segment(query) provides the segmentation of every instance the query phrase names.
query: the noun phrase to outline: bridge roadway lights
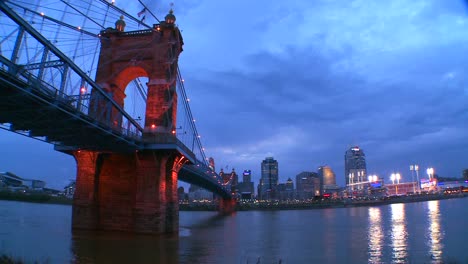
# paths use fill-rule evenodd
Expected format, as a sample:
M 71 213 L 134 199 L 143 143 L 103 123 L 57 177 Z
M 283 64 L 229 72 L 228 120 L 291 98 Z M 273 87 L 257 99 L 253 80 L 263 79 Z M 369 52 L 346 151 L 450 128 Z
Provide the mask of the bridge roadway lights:
M 73 203 L 72 216 L 72 229 L 99 230 L 114 230 L 138 233 L 155 234 L 178 233 L 178 221 L 177 175 L 185 160 L 182 155 L 174 151 L 162 150 L 156 150 L 140 151 L 132 154 L 108 153 L 81 150 L 70 153 L 75 157 L 77 164 L 77 172 L 76 189 Z
M 220 198 L 219 203 L 219 213 L 223 215 L 227 215 L 231 214 L 235 212 L 236 202 L 236 200 L 234 199 L 228 199 Z

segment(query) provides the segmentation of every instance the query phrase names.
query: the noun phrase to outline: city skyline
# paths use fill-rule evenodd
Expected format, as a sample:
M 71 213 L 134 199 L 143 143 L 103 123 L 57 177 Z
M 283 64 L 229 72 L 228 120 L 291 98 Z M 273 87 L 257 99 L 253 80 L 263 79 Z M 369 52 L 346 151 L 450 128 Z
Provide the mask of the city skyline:
M 366 151 L 367 173 L 382 176 L 388 183 L 390 174 L 397 171 L 403 174 L 403 181 L 411 180 L 410 164 L 418 164 L 424 177 L 426 168 L 434 167 L 438 175 L 459 178 L 468 165 L 464 159 L 468 150 L 468 131 L 466 109 L 468 93 L 467 62 L 462 55 L 468 53 L 466 27 L 468 23 L 465 1 L 394 1 L 371 3 L 367 1 L 350 1 L 345 3 L 336 1 L 255 2 L 239 1 L 228 3 L 201 0 L 176 2 L 174 8 L 185 44 L 179 63 L 192 108 L 207 156 L 215 159 L 218 171 L 226 166 L 240 172 L 247 168 L 252 170 L 252 180 L 256 185 L 260 178 L 260 163 L 263 158 L 273 156 L 279 163 L 279 181 L 284 182 L 302 171 L 311 171 L 322 165 L 328 164 L 336 174 L 337 184 L 344 187 L 344 167 L 343 154 L 346 149 L 358 145 Z M 73 157 L 53 151 L 53 146 L 2 130 L 0 134 L 0 171 L 10 171 L 23 177 L 45 180 L 50 187 L 62 187 L 75 177 L 76 171 Z M 148 6 L 160 19 L 167 13 L 170 1 L 160 1 Z M 141 5 L 116 0 L 116 4 L 135 16 L 141 9 Z M 155 23 L 148 15 L 146 23 Z

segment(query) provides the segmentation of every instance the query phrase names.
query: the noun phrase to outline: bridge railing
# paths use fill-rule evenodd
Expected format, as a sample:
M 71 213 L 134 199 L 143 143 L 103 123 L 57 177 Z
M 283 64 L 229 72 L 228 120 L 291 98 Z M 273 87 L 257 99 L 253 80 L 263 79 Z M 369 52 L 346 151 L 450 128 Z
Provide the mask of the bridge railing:
M 114 101 L 112 97 L 90 78 L 70 57 L 66 55 L 53 43 L 57 33 L 51 33 L 46 30 L 42 32 L 34 27 L 35 23 L 31 23 L 18 14 L 18 10 L 8 6 L 8 2 L 0 1 L 0 10 L 2 17 L 2 24 L 3 36 L 0 40 L 1 61 L 3 69 L 7 69 L 9 73 L 33 87 L 35 92 L 41 92 L 43 96 L 52 97 L 64 107 L 69 107 L 89 118 L 100 116 L 104 118 L 94 118 L 93 123 L 104 127 L 123 137 L 140 138 L 144 129 L 120 106 Z M 91 98 L 89 93 L 93 89 L 105 103 L 107 107 L 98 113 L 92 113 L 91 104 Z

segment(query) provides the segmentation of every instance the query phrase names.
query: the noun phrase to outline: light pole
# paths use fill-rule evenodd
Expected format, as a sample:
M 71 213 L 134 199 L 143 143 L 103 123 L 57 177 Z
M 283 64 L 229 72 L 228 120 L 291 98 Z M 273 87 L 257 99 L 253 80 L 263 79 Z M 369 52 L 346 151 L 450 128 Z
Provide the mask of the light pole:
M 433 177 L 434 175 L 434 170 L 431 166 L 429 169 L 428 167 L 426 171 L 427 173 L 430 181 Z
M 396 193 L 398 196 L 398 187 L 401 176 L 400 173 L 396 173 L 395 177 L 396 177 L 397 182 L 396 189 Z
M 418 193 L 420 193 L 420 187 L 419 172 L 419 166 L 415 164 L 414 166 L 414 170 L 416 171 L 417 182 L 418 188 Z
M 416 193 L 415 186 L 414 171 L 414 166 L 416 165 L 410 165 L 410 169 L 412 177 L 413 185 L 413 193 Z

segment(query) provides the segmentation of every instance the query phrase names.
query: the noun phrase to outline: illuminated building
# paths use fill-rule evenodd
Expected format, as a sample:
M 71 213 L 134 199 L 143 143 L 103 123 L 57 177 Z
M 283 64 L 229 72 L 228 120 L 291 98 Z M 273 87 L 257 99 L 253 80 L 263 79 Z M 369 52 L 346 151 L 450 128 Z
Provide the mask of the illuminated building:
M 314 197 L 315 196 L 319 196 L 320 194 L 320 180 L 317 173 L 313 172 L 308 172 L 304 171 L 296 175 L 296 190 L 297 198 L 300 199 L 310 199 Z
M 244 170 L 243 175 L 243 182 L 251 182 L 251 170 Z
M 365 188 L 364 183 L 368 182 L 365 155 L 362 149 L 356 146 L 349 149 L 345 152 L 345 176 L 346 186 L 351 190 L 361 190 Z
M 261 166 L 261 178 L 259 186 L 259 198 L 263 200 L 267 199 L 271 199 L 275 198 L 275 193 L 277 188 L 278 182 L 278 162 L 272 157 L 268 157 L 262 161 Z
M 331 168 L 332 167 L 326 166 L 320 166 L 318 169 L 318 174 L 321 184 L 321 195 L 328 192 L 329 193 L 333 193 L 338 192 L 338 187 L 336 184 L 336 178 L 335 174 Z
M 277 199 L 285 201 L 286 200 L 290 200 L 294 199 L 294 186 L 293 182 L 291 178 L 288 178 L 287 182 L 285 183 L 281 183 L 277 185 Z
M 254 184 L 251 180 L 251 170 L 244 170 L 243 174 L 243 181 L 238 184 L 238 191 L 242 200 L 248 200 L 253 199 L 254 193 Z

